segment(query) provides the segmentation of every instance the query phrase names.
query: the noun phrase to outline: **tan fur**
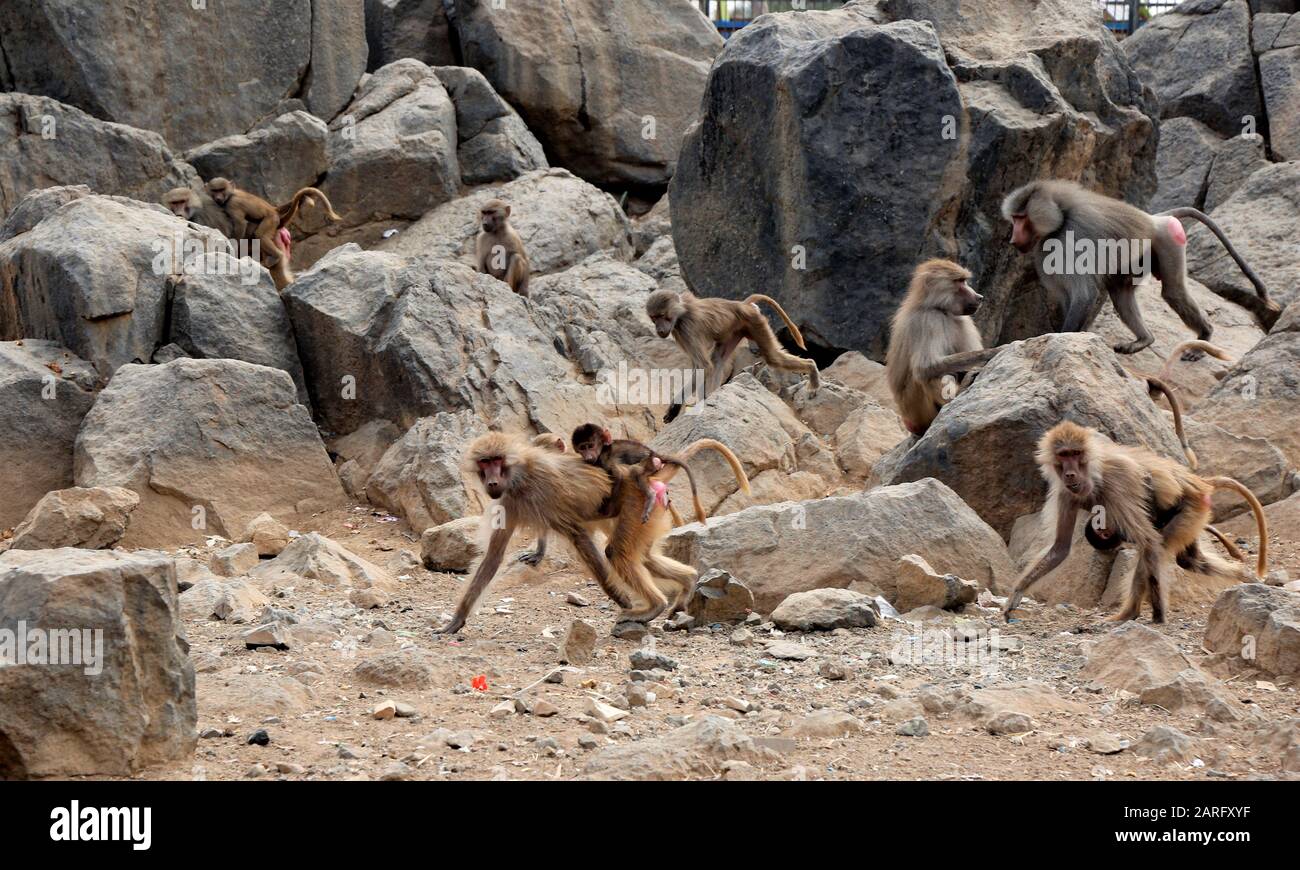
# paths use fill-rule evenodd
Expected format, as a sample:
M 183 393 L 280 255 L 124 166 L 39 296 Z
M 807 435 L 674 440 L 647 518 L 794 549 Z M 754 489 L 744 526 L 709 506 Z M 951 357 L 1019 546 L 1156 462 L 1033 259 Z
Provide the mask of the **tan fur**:
M 278 231 L 286 221 L 282 219 L 282 213 L 292 217 L 296 212 L 302 200 L 319 198 L 326 207 L 328 217 L 332 220 L 339 219 L 325 195 L 314 188 L 303 188 L 284 206 L 275 206 L 264 199 L 240 188 L 227 179 L 218 177 L 207 182 L 207 192 L 224 211 L 232 225 L 231 239 L 240 240 L 257 240 L 262 263 L 271 271 L 277 289 L 283 289 L 295 279 L 290 269 L 288 252 L 281 246 Z
M 809 376 L 809 394 L 815 394 L 821 383 L 815 361 L 791 355 L 781 347 L 766 319 L 755 306 L 758 301 L 771 305 L 786 324 L 799 345 L 803 347 L 803 337 L 785 311 L 769 297 L 756 293 L 744 301 L 699 298 L 688 291 L 680 293 L 667 289 L 659 289 L 647 298 L 646 311 L 661 338 L 672 337 L 691 360 L 694 367 L 705 372 L 704 391 L 696 398 L 703 400 L 720 388 L 730 360 L 740 342 L 747 339 L 758 344 L 763 359 L 773 367 L 805 373 Z M 674 419 L 687 398 L 683 396 L 671 408 L 665 420 Z
M 566 537 L 607 595 L 625 610 L 622 618 L 648 621 L 662 612 L 669 602 L 654 582 L 656 577 L 677 588 L 675 606 L 683 605 L 695 577 L 695 570 L 662 556 L 657 550 L 658 542 L 670 527 L 667 512 L 656 503 L 647 521 L 642 522 L 643 501 L 635 487 L 624 487 L 624 501 L 617 516 L 601 517 L 601 504 L 612 494 L 612 478 L 601 468 L 586 464 L 576 453 L 560 452 L 555 441 L 536 436 L 542 447 L 517 434 L 489 433 L 472 441 L 463 458 L 463 472 L 477 480 L 489 498 L 484 467 L 499 469 L 504 484 L 482 517 L 488 541 L 457 606 L 454 618 L 441 632 L 454 633 L 463 627 L 498 569 L 510 540 L 519 529 L 533 530 L 542 542 L 548 532 Z M 603 531 L 609 539 L 608 552 L 613 571 L 596 548 L 590 534 L 594 530 Z
M 204 192 L 198 192 L 186 187 L 179 187 L 169 190 L 164 196 L 162 202 L 177 216 L 189 221 L 218 230 L 227 238 L 233 237 L 233 225 L 223 209 Z
M 507 283 L 513 292 L 528 297 L 531 268 L 521 237 L 510 224 L 511 206 L 498 199 L 491 199 L 480 208 L 481 229 L 476 238 L 476 267 L 478 271 L 492 276 Z
M 1169 403 L 1173 417 L 1175 430 L 1189 467 L 1193 470 L 1197 469 L 1199 464 L 1197 455 L 1191 447 L 1185 433 L 1181 405 L 1171 389 L 1162 380 L 1149 376 L 1143 378 L 1148 386 L 1148 390 L 1154 401 L 1156 396 L 1163 395 Z
M 973 320 L 964 313 L 969 301 L 979 300 L 966 283 L 971 273 L 959 265 L 948 260 L 934 259 L 921 264 L 914 272 L 905 297 L 893 319 L 890 343 L 886 358 L 886 378 L 904 425 L 917 436 L 926 431 L 943 406 L 958 393 L 958 385 L 953 375 L 926 378 L 926 370 L 949 355 L 982 349 L 982 340 Z
M 1176 563 L 1190 572 L 1237 580 L 1249 578 L 1244 566 L 1228 564 L 1198 543 L 1209 524 L 1212 493 L 1218 489 L 1233 489 L 1251 502 L 1259 526 L 1260 552 L 1257 572 L 1261 577 L 1267 568 L 1267 524 L 1257 500 L 1244 486 L 1229 478 L 1201 478 L 1188 469 L 1145 448 L 1118 445 L 1095 430 L 1066 421 L 1049 430 L 1040 441 L 1035 459 L 1050 487 L 1046 515 L 1055 519 L 1056 533 L 1052 544 L 1020 577 L 1004 609 L 1008 616 L 1032 585 L 1060 564 L 1069 553 L 1078 511 L 1089 510 L 1089 523 L 1132 544 L 1139 553 L 1124 606 L 1112 619 L 1125 620 L 1137 617 L 1144 600 L 1150 595 L 1154 621 L 1162 622 L 1167 611 L 1167 593 Z M 1087 483 L 1076 493 L 1066 488 L 1066 475 L 1072 466 Z M 1158 514 L 1173 513 L 1163 528 L 1157 529 L 1147 508 L 1151 499 Z

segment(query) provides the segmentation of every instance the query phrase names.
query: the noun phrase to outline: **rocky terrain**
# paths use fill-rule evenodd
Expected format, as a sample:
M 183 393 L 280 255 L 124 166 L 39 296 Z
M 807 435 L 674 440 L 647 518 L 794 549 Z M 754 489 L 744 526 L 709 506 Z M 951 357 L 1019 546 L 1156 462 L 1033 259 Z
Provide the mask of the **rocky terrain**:
M 44 0 L 10 0 L 0 13 L 0 319 L 0 778 L 291 779 L 1296 779 L 1300 769 L 1300 291 L 1300 162 L 1292 107 L 1300 105 L 1300 10 L 1293 0 L 1191 0 L 1118 43 L 1087 5 L 1065 0 L 851 2 L 837 11 L 767 15 L 724 42 L 690 0 L 393 0 L 285 0 L 271 17 L 253 0 L 183 10 L 84 3 L 69 17 Z M 1109 347 L 1130 334 L 1107 307 L 1090 333 L 1054 334 L 1028 260 L 1011 249 L 997 204 L 1018 184 L 1053 174 L 1154 209 L 1193 204 L 1220 222 L 1286 310 L 1267 332 L 1235 301 L 1254 291 L 1202 226 L 1188 227 L 1190 287 L 1232 360 L 1176 361 L 1170 373 L 1203 474 L 1237 477 L 1266 505 L 1271 569 L 1264 582 L 1226 585 L 1179 572 L 1168 623 L 1108 623 L 1132 569 L 1132 553 L 1079 547 L 1008 623 L 999 607 L 1018 573 L 1045 545 L 1042 480 L 1031 454 L 1043 431 L 1065 417 L 1182 461 L 1170 414 L 1133 374 L 1155 374 L 1187 332 L 1152 283 L 1138 292 L 1155 345 L 1122 360 Z M 535 567 L 511 561 L 460 635 L 439 636 L 467 581 L 487 500 L 459 466 L 465 444 L 488 429 L 565 435 L 590 420 L 668 453 L 710 437 L 736 451 L 752 484 L 746 495 L 716 453 L 691 460 L 709 521 L 674 528 L 663 549 L 701 574 L 686 615 L 615 634 L 616 609 L 563 546 Z M 668 396 L 636 389 L 636 374 L 689 366 L 644 315 L 649 293 L 688 284 L 703 296 L 773 295 L 790 311 L 823 369 L 821 391 L 741 350 L 730 382 L 691 413 L 662 424 Z M 987 343 L 1010 343 L 919 439 L 905 433 L 882 375 L 889 321 L 917 260 L 959 258 L 985 298 L 976 319 Z M 325 191 L 343 220 L 328 224 L 309 206 L 293 224 L 295 281 L 279 293 L 265 269 L 231 255 L 220 232 L 173 216 L 159 198 L 222 175 L 281 203 L 306 184 Z M 530 299 L 472 268 L 480 205 L 506 199 L 533 266 Z M 1244 501 L 1219 493 L 1214 522 L 1253 560 L 1260 544 Z M 153 38 L 188 40 L 198 64 L 171 64 L 151 47 Z M 44 662 L 31 641 L 77 644 L 78 661 Z M 682 475 L 670 487 L 677 505 L 690 505 Z

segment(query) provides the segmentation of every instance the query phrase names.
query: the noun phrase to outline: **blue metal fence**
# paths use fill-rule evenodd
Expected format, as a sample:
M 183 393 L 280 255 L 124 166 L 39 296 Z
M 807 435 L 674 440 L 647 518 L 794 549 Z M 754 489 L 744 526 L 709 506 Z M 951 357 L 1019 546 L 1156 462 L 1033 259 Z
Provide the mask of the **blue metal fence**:
M 715 24 L 725 39 L 761 15 L 768 13 L 807 10 L 823 10 L 839 8 L 846 0 L 698 0 L 699 7 Z M 1102 9 L 1105 25 L 1118 35 L 1123 36 L 1150 20 L 1154 16 L 1171 10 L 1178 5 L 1178 0 L 1096 0 L 1090 0 Z

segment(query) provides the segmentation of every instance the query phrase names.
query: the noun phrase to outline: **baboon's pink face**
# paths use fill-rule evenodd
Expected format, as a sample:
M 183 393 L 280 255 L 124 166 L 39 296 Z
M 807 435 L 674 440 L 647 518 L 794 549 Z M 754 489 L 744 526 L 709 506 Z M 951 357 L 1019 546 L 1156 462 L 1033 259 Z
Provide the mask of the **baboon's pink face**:
M 1039 235 L 1027 214 L 1012 214 L 1013 230 L 1011 242 L 1021 253 L 1026 253 L 1032 250 L 1038 240 Z
M 491 499 L 499 498 L 504 492 L 508 482 L 509 472 L 503 457 L 487 457 L 478 461 L 478 471 L 480 479 L 485 491 Z
M 1087 467 L 1087 461 L 1084 451 L 1071 448 L 1061 448 L 1056 453 L 1056 472 L 1065 488 L 1069 491 L 1071 495 L 1080 500 L 1087 499 L 1091 494 L 1092 486 Z

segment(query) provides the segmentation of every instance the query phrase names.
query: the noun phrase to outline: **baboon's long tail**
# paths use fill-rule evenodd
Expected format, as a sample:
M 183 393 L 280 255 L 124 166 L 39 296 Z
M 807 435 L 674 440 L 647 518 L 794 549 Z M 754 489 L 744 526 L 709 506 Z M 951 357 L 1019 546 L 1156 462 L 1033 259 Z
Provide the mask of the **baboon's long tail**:
M 1256 573 L 1257 578 L 1262 581 L 1267 573 L 1268 528 L 1266 518 L 1261 504 L 1253 493 L 1241 483 L 1229 477 L 1219 476 L 1206 479 L 1208 483 L 1216 489 L 1226 489 L 1235 491 L 1249 503 L 1256 519 L 1260 541 L 1258 555 Z
M 1228 352 L 1208 342 L 1200 340 L 1189 340 L 1176 345 L 1169 354 L 1159 374 L 1159 379 L 1167 381 L 1171 373 L 1174 364 L 1186 351 L 1200 351 L 1225 362 L 1233 362 L 1234 360 Z
M 1281 311 L 1280 306 L 1271 300 L 1267 289 L 1262 281 L 1240 254 L 1216 222 L 1199 210 L 1191 207 L 1179 207 L 1164 213 L 1177 218 L 1190 217 L 1208 227 L 1216 236 L 1256 290 L 1260 303 L 1253 307 L 1257 316 L 1266 328 L 1271 328 L 1276 321 Z
M 317 188 L 311 187 L 304 187 L 296 192 L 288 203 L 277 207 L 280 224 L 284 226 L 295 216 L 304 200 L 315 203 L 318 199 L 325 208 L 328 219 L 335 221 L 341 220 L 341 216 L 335 213 L 327 196 Z
M 1150 391 L 1157 392 L 1164 395 L 1170 405 L 1173 414 L 1175 430 L 1185 455 L 1189 468 L 1196 470 L 1198 466 L 1198 458 L 1189 444 L 1184 431 L 1181 406 L 1171 390 L 1162 380 L 1149 376 L 1145 376 Z
M 745 304 L 754 304 L 762 302 L 772 307 L 784 322 L 793 339 L 800 349 L 807 349 L 801 332 L 777 301 L 763 294 L 755 293 L 746 298 Z
M 698 496 L 696 483 L 692 472 L 685 462 L 674 458 L 663 457 L 662 461 L 667 465 L 673 465 L 682 469 L 687 474 L 697 521 L 703 524 L 707 518 Z M 681 525 L 681 517 L 674 512 L 675 525 Z
M 1244 555 L 1231 539 L 1212 525 L 1207 525 L 1206 531 L 1218 540 L 1232 558 L 1239 562 L 1245 562 Z
M 742 492 L 746 494 L 752 494 L 748 478 L 738 458 L 727 446 L 718 441 L 708 438 L 702 438 L 690 443 L 680 454 L 680 458 L 684 461 L 704 449 L 713 449 L 721 454 L 730 467 Z

